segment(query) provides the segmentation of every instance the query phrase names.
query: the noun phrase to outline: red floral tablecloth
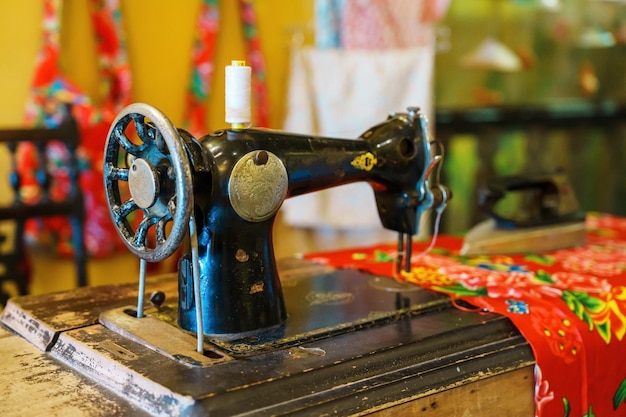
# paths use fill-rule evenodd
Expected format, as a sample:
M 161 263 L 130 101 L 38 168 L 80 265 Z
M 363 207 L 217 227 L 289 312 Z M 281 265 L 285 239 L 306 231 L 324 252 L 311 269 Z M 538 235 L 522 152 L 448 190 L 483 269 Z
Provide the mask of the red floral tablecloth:
M 561 417 L 626 416 L 626 303 L 626 218 L 590 212 L 587 216 L 587 245 L 557 251 L 513 256 L 485 256 L 471 257 L 459 255 L 462 237 L 440 236 L 435 247 L 428 254 L 418 253 L 426 248 L 428 242 L 415 247 L 411 271 L 395 277 L 432 290 L 448 294 L 455 300 L 464 300 L 482 311 L 493 312 L 507 316 L 529 342 L 535 355 L 535 400 L 537 416 Z M 339 267 L 354 268 L 389 277 L 394 276 L 396 251 L 395 245 L 380 245 L 372 247 L 307 255 L 309 259 Z

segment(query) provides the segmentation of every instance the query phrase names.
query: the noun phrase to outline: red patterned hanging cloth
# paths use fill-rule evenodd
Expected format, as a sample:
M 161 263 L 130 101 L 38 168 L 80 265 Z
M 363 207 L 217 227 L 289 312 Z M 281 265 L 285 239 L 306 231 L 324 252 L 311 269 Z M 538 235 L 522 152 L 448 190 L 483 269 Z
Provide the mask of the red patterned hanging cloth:
M 203 0 L 196 27 L 197 35 L 193 46 L 192 59 L 192 73 L 187 92 L 184 126 L 195 136 L 199 137 L 207 133 L 209 128 L 207 120 L 207 105 L 214 69 L 214 64 L 220 17 L 218 0 Z M 253 3 L 249 0 L 239 0 L 240 13 L 246 47 L 247 62 L 252 68 L 252 83 L 253 99 L 255 103 L 253 124 L 257 126 L 269 127 L 270 106 L 265 73 L 265 65 L 257 29 L 256 14 Z
M 257 25 L 257 19 L 253 1 L 251 0 L 239 0 L 241 17 L 246 43 L 246 48 L 247 60 L 252 70 L 252 87 L 253 99 L 255 104 L 254 108 L 253 125 L 261 127 L 268 127 L 270 123 L 270 108 L 269 97 L 266 82 L 266 72 Z
M 535 415 L 540 417 L 626 416 L 626 362 L 623 358 L 626 346 L 626 218 L 590 212 L 587 217 L 587 245 L 544 253 L 531 253 L 513 256 L 463 256 L 459 254 L 463 241 L 460 237 L 440 236 L 433 251 L 412 256 L 411 271 L 394 278 L 448 295 L 454 300 L 462 300 L 476 307 L 477 311 L 494 312 L 508 317 L 531 345 L 535 358 Z M 396 248 L 390 244 L 371 247 L 308 255 L 308 259 L 342 268 L 354 268 L 382 276 L 394 277 Z M 425 249 L 427 245 L 423 243 L 418 249 Z
M 214 60 L 219 28 L 219 9 L 217 0 L 203 0 L 201 7 L 196 29 L 197 35 L 193 45 L 192 54 L 192 71 L 187 93 L 184 125 L 193 135 L 199 137 L 207 133 L 208 126 L 207 119 L 207 102 L 214 70 Z
M 90 0 L 89 5 L 92 24 L 96 37 L 99 74 L 103 93 L 103 102 L 95 104 L 83 91 L 64 75 L 60 65 L 62 0 L 44 0 L 43 45 L 37 59 L 30 98 L 26 111 L 26 121 L 30 125 L 55 127 L 64 117 L 62 104 L 71 104 L 72 114 L 78 123 L 81 141 L 78 151 L 80 170 L 79 180 L 85 199 L 86 216 L 85 227 L 85 244 L 89 255 L 97 257 L 107 256 L 123 248 L 110 220 L 103 185 L 102 160 L 104 144 L 110 124 L 119 110 L 130 103 L 131 85 L 131 74 L 128 64 L 119 4 L 119 0 Z M 27 239 L 39 245 L 55 247 L 59 254 L 68 255 L 72 252 L 70 230 L 65 219 L 50 219 L 31 221 L 26 227 Z M 35 178 L 28 179 L 30 168 L 36 163 L 34 147 L 26 145 L 20 148 L 18 155 L 19 167 L 25 180 L 22 186 L 23 192 L 34 199 L 38 198 Z M 67 151 L 60 145 L 46 150 L 57 168 L 53 175 L 53 188 L 50 193 L 68 193 L 63 161 L 67 160 Z

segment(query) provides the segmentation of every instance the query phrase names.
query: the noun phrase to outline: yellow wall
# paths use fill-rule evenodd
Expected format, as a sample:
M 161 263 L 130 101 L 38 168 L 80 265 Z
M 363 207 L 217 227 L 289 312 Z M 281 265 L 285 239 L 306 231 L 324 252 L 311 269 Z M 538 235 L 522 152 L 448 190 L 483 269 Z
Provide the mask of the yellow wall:
M 176 125 L 180 125 L 183 115 L 183 104 L 190 71 L 191 47 L 200 0 L 121 0 L 128 42 L 130 62 L 134 79 L 133 90 L 135 101 L 147 102 L 162 109 Z M 18 125 L 22 122 L 37 53 L 41 44 L 41 27 L 43 0 L 0 0 L 0 127 Z M 281 127 L 284 111 L 284 100 L 288 70 L 288 51 L 293 30 L 301 30 L 310 27 L 313 11 L 313 0 L 284 1 L 276 0 L 257 0 L 256 4 L 260 37 L 267 68 L 267 79 L 271 104 L 271 127 Z M 64 0 L 62 47 L 62 66 L 69 78 L 97 99 L 98 87 L 94 41 L 87 6 L 89 0 Z M 224 66 L 234 59 L 245 59 L 242 29 L 239 21 L 237 0 L 220 0 L 222 15 L 215 76 L 209 106 L 209 129 L 217 129 L 224 126 Z M 68 289 L 74 286 L 74 269 L 70 260 L 37 256 L 33 261 L 33 273 L 30 291 L 35 294 Z M 90 259 L 88 267 L 89 282 L 92 286 L 119 282 L 132 282 L 137 279 L 138 260 L 128 252 L 106 260 Z M 5 178 L 9 162 L 5 152 L 0 152 L 0 178 Z M 0 197 L 7 196 L 5 181 L 0 181 Z M 110 270 L 125 272 L 111 275 Z M 276 252 L 285 255 L 285 250 Z
M 183 116 L 183 104 L 190 71 L 190 54 L 200 0 L 121 0 L 133 78 L 134 100 L 147 102 L 158 107 L 168 115 L 175 124 L 180 124 Z M 2 0 L 0 6 L 0 125 L 15 125 L 22 121 L 35 59 L 41 40 L 42 0 Z M 309 27 L 313 14 L 313 0 L 284 1 L 278 0 L 259 0 L 254 2 L 258 16 L 258 28 L 267 68 L 267 79 L 271 104 L 271 127 L 280 127 L 284 114 L 284 100 L 288 67 L 288 49 L 293 29 Z M 87 0 L 64 0 L 62 46 L 62 65 L 66 74 L 80 86 L 97 99 L 98 87 L 94 41 L 88 14 Z M 245 59 L 243 38 L 236 0 L 221 0 L 221 28 L 218 42 L 216 70 L 209 105 L 210 130 L 224 126 L 224 66 L 234 59 Z

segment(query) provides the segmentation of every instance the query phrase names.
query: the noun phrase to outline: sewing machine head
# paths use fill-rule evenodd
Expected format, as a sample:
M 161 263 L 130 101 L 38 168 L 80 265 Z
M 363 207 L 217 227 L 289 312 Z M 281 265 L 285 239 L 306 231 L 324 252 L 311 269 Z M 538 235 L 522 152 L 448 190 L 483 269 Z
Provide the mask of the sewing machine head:
M 130 284 L 89 287 L 59 293 L 11 298 L 0 316 L 0 324 L 11 329 L 42 351 L 42 357 L 17 354 L 12 359 L 35 367 L 38 374 L 42 363 L 55 363 L 54 373 L 69 367 L 116 395 L 120 409 L 134 415 L 141 409 L 155 415 L 354 415 L 404 401 L 418 392 L 407 379 L 431 392 L 433 381 L 450 381 L 449 375 L 474 378 L 474 366 L 458 366 L 475 350 L 494 367 L 483 349 L 476 350 L 471 340 L 484 342 L 483 331 L 503 331 L 508 341 L 511 329 L 484 325 L 485 316 L 464 313 L 452 307 L 448 297 L 416 286 L 350 268 L 337 269 L 294 258 L 275 262 L 271 226 L 285 198 L 350 182 L 366 181 L 372 186 L 383 226 L 400 233 L 398 252 L 409 266 L 412 236 L 417 233 L 421 214 L 430 207 L 441 213 L 449 194 L 446 188 L 426 178 L 442 155 L 432 156 L 424 117 L 415 109 L 393 115 L 355 140 L 296 135 L 274 130 L 236 129 L 217 131 L 198 139 L 175 127 L 161 112 L 146 104 L 133 104 L 122 111 L 111 126 L 105 147 L 104 178 L 110 211 L 117 230 L 128 248 L 141 259 L 138 291 Z M 179 256 L 178 273 L 158 275 L 146 281 L 146 262 L 162 260 L 175 253 Z M 8 345 L 20 349 L 25 345 L 15 338 Z M 62 391 L 78 386 L 71 378 Z M 451 356 L 451 346 L 465 347 Z M 441 366 L 442 348 L 448 365 Z M 147 293 L 152 304 L 143 307 Z M 437 370 L 423 372 L 435 363 Z
M 387 120 L 369 129 L 356 140 L 306 136 L 266 129 L 242 129 L 220 130 L 197 139 L 184 130 L 175 128 L 165 115 L 147 104 L 132 104 L 122 111 L 111 126 L 105 149 L 104 176 L 110 211 L 120 236 L 130 251 L 145 261 L 161 261 L 184 247 L 179 263 L 179 282 L 178 323 L 184 329 L 209 335 L 232 335 L 280 325 L 288 318 L 274 257 L 272 234 L 274 219 L 285 198 L 352 182 L 365 181 L 371 184 L 383 227 L 399 232 L 400 251 L 408 266 L 411 255 L 411 237 L 417 233 L 421 215 L 427 208 L 442 208 L 449 197 L 449 191 L 437 182 L 429 183 L 429 173 L 442 156 L 432 155 L 425 118 L 415 107 L 404 113 L 390 115 Z

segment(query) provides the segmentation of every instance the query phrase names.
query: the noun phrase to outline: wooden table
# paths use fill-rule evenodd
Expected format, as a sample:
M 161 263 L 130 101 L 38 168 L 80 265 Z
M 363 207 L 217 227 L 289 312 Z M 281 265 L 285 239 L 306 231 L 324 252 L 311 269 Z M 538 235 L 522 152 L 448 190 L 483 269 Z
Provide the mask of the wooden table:
M 148 279 L 146 294 L 161 290 L 167 297 L 163 305 L 146 309 L 147 318 L 137 319 L 124 314 L 136 301 L 136 285 L 117 285 L 83 288 L 71 291 L 12 299 L 1 317 L 5 327 L 0 329 L 0 354 L 4 360 L 0 377 L 0 415 L 79 415 L 83 416 L 118 415 L 287 415 L 318 416 L 322 415 L 533 416 L 533 357 L 529 345 L 505 317 L 464 312 L 453 307 L 446 298 L 416 287 L 405 287 L 389 279 L 346 270 L 328 271 L 294 259 L 281 265 L 284 293 L 290 317 L 286 325 L 237 338 L 205 337 L 205 348 L 210 353 L 202 358 L 193 357 L 193 336 L 177 328 L 172 320 L 177 300 L 177 277 L 168 275 Z M 159 351 L 163 340 L 175 352 Z M 192 342 L 185 354 L 185 344 L 189 338 Z M 141 320 L 141 331 L 132 326 Z M 149 331 L 137 340 L 136 333 Z

